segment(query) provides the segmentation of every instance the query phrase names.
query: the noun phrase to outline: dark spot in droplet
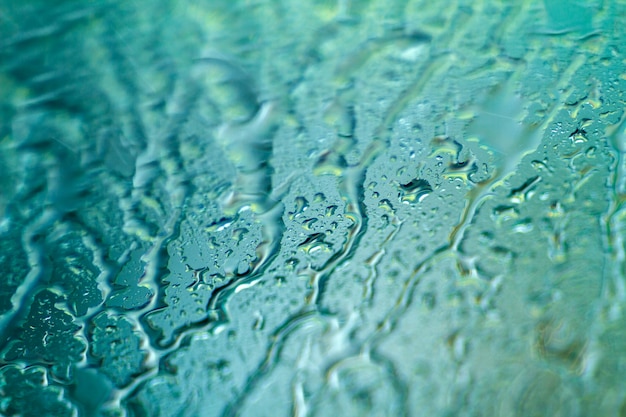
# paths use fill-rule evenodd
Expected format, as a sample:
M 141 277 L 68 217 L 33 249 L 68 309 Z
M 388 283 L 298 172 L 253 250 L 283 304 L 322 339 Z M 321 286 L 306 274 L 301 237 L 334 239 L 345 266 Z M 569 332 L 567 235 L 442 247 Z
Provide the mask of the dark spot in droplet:
M 451 163 L 449 165 L 450 169 L 455 170 L 460 170 L 468 166 L 469 162 L 468 160 L 464 161 L 463 161 Z
M 526 181 L 520 186 L 511 190 L 509 197 L 512 197 L 516 195 L 521 194 L 527 191 L 534 185 L 541 180 L 541 176 L 535 176 L 531 178 L 530 178 Z
M 401 188 L 406 191 L 412 192 L 419 189 L 428 189 L 428 191 L 432 191 L 432 188 L 428 181 L 427 181 L 423 179 L 415 179 L 405 184 L 401 184 Z
M 311 235 L 305 239 L 305 241 L 300 244 L 299 247 L 301 247 L 309 244 L 313 242 L 321 242 L 324 240 L 325 234 L 323 233 L 316 233 Z
M 506 212 L 512 211 L 516 212 L 515 208 L 513 206 L 509 205 L 499 205 L 495 207 L 494 206 L 493 211 L 494 215 L 500 215 Z
M 423 179 L 414 179 L 409 182 L 405 184 L 400 184 L 400 200 L 403 202 L 419 202 L 425 197 L 433 191 L 433 189 L 429 182 Z

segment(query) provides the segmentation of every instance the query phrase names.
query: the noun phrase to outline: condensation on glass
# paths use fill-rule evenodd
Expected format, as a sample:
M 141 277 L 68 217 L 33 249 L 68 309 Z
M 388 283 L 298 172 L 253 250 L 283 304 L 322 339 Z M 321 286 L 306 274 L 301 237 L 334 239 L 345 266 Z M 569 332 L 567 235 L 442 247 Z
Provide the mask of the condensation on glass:
M 626 344 L 625 307 L 626 135 L 625 3 L 621 1 L 343 1 L 61 1 L 57 2 L 5 0 L 0 11 L 0 416 L 146 416 L 551 416 L 626 415 Z

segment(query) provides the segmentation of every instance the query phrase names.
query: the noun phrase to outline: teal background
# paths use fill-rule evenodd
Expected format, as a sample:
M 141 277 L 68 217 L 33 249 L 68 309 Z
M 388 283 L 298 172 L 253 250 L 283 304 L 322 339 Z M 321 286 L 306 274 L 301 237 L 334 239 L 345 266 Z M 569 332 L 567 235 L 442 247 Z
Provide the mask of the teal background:
M 330 416 L 626 416 L 625 242 L 626 138 L 625 2 L 621 1 L 332 1 L 252 0 L 0 1 L 0 416 Z

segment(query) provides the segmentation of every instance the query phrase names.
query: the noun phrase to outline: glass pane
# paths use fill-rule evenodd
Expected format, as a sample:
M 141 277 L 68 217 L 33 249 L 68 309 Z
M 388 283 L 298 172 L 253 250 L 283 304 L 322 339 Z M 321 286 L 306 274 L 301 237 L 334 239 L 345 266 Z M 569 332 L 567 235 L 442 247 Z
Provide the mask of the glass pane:
M 626 416 L 625 242 L 626 212 L 626 63 L 625 2 L 617 1 L 545 0 L 541 1 L 223 0 L 81 1 L 3 0 L 0 11 L 0 414 L 7 416 L 412 416 Z

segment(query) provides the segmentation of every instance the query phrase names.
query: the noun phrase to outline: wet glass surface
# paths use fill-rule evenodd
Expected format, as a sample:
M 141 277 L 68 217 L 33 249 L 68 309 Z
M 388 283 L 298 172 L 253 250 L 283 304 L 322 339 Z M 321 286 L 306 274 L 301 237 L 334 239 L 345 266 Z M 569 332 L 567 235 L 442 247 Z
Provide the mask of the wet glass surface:
M 538 1 L 223 1 L 219 0 L 55 1 L 2 0 L 0 10 L 0 416 L 420 416 L 626 416 L 625 225 L 626 219 L 625 2 L 550 0 Z

